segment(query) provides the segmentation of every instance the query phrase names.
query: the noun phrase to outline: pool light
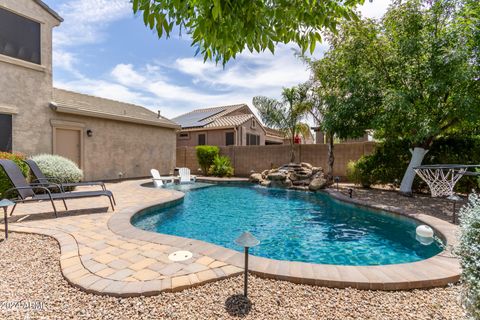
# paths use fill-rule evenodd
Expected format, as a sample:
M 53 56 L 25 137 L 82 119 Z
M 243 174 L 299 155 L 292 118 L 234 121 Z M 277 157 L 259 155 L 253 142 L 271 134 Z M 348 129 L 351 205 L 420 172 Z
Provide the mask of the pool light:
M 454 225 L 456 222 L 456 203 L 462 201 L 462 197 L 461 199 L 458 195 L 455 194 L 453 194 L 447 197 L 447 199 L 453 203 L 453 209 L 452 218 Z
M 252 247 L 256 246 L 261 242 L 253 236 L 250 232 L 246 231 L 241 236 L 235 240 L 235 243 L 240 246 L 244 247 L 245 258 L 244 277 L 244 297 L 247 297 L 248 279 L 248 252 L 250 247 Z

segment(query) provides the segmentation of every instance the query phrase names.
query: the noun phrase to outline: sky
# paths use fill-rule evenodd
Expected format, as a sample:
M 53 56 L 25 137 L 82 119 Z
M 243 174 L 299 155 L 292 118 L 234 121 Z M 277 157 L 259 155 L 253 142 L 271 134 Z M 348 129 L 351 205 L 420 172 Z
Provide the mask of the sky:
M 246 103 L 252 108 L 252 98 L 259 95 L 278 98 L 283 87 L 291 87 L 309 79 L 310 74 L 306 65 L 293 54 L 297 48 L 294 44 L 278 44 L 273 55 L 269 52 L 257 53 L 243 52 L 224 66 L 210 62 L 203 63 L 203 57 L 195 55 L 195 48 L 190 47 L 190 39 L 185 35 L 174 34 L 168 39 L 159 39 L 155 33 L 144 26 L 142 17 L 133 14 L 129 0 L 43 0 L 64 18 L 64 22 L 53 31 L 53 78 L 55 87 L 141 105 L 155 111 L 160 110 L 162 115 L 171 118 L 195 109 L 222 105 Z M 380 18 L 386 10 L 391 0 L 369 0 L 359 9 L 364 17 Z M 328 47 L 325 43 L 318 45 L 312 57 L 319 58 Z

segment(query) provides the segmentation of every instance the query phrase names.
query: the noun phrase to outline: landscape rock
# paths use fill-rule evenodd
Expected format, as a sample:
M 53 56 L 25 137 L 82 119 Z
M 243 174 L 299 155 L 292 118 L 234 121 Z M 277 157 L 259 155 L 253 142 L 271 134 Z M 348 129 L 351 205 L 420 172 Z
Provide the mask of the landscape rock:
M 260 186 L 266 187 L 270 187 L 271 183 L 271 181 L 267 180 L 263 180 L 260 184 L 262 185 Z
M 307 169 L 312 170 L 313 166 L 311 164 L 304 162 L 303 161 L 300 165 L 302 166 L 300 167 L 309 168 Z
M 323 169 L 320 167 L 312 167 L 311 170 L 312 170 L 312 174 L 316 174 L 320 172 L 323 173 Z
M 322 176 L 314 178 L 310 183 L 309 186 L 309 190 L 314 191 L 324 188 L 327 186 L 327 180 Z
M 259 183 L 263 181 L 264 179 L 262 175 L 263 174 L 256 173 L 254 173 L 250 175 L 249 181 L 255 183 Z
M 301 190 L 310 190 L 315 191 L 319 189 L 327 187 L 327 182 L 325 178 L 321 167 L 315 167 L 308 163 L 303 162 L 299 164 L 293 163 L 286 164 L 278 168 L 274 168 L 269 170 L 265 170 L 260 173 L 252 173 L 250 176 L 250 181 L 267 187 L 290 188 Z
M 268 174 L 267 178 L 272 181 L 282 181 L 286 180 L 287 176 L 287 174 L 283 172 L 273 172 Z

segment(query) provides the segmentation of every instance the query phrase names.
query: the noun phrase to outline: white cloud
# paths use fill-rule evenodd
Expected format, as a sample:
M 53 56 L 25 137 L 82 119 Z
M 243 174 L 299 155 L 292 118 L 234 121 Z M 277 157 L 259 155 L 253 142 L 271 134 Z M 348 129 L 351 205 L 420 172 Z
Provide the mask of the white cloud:
M 58 11 L 65 21 L 54 30 L 54 45 L 69 46 L 76 46 L 84 44 L 101 42 L 105 36 L 103 32 L 104 28 L 110 23 L 126 17 L 132 13 L 131 5 L 128 0 L 72 0 L 62 4 Z

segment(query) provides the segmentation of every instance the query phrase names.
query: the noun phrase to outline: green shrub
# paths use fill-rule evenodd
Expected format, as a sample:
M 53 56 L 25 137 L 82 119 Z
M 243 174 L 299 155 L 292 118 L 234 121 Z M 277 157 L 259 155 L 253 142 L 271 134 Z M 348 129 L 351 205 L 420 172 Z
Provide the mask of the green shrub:
M 477 194 L 471 194 L 469 198 L 469 204 L 463 207 L 460 211 L 460 241 L 456 251 L 460 258 L 460 262 L 462 267 L 462 279 L 465 285 L 466 292 L 464 304 L 474 319 L 480 319 L 480 200 Z
M 74 162 L 68 159 L 58 155 L 44 154 L 34 156 L 30 158 L 36 162 L 40 169 L 46 177 L 55 181 L 59 183 L 72 183 L 81 181 L 83 178 L 83 173 Z
M 22 172 L 24 176 L 28 178 L 29 174 L 29 169 L 28 165 L 24 162 L 25 156 L 21 154 L 17 153 L 0 152 L 0 159 L 6 159 L 14 161 L 18 165 Z M 10 181 L 3 170 L 4 169 L 0 169 L 0 195 L 3 199 L 4 195 L 4 192 L 13 187 Z M 16 195 L 15 193 L 11 193 L 7 196 L 10 198 L 14 198 Z
M 202 171 L 206 176 L 209 172 L 209 168 L 210 168 L 214 161 L 215 157 L 219 155 L 219 148 L 216 146 L 197 146 L 196 148 L 196 152 L 197 160 L 202 170 Z
M 354 165 L 355 171 L 354 175 L 357 181 L 352 181 L 366 186 L 374 184 L 396 184 L 401 181 L 410 161 L 411 155 L 409 151 L 410 142 L 406 141 L 396 141 L 378 144 L 373 154 L 361 157 Z M 480 164 L 480 138 L 456 138 L 450 137 L 436 140 L 424 158 L 423 164 Z M 469 193 L 473 188 L 479 188 L 479 182 L 477 177 L 471 176 L 465 176 L 460 179 L 455 188 L 457 192 Z M 426 184 L 417 176 L 414 181 L 413 187 L 414 191 L 419 189 L 428 190 Z
M 212 164 L 209 170 L 209 174 L 212 175 L 219 177 L 229 177 L 233 176 L 234 172 L 234 170 L 231 164 L 230 158 L 226 156 L 219 156 L 217 155 L 214 159 Z

